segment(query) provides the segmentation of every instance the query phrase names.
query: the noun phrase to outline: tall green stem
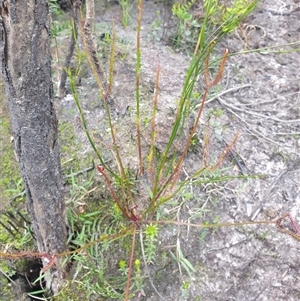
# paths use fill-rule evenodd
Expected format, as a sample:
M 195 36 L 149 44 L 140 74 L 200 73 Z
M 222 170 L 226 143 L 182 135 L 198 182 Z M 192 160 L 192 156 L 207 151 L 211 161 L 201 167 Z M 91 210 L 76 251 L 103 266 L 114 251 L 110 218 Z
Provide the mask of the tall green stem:
M 142 8 L 142 0 L 138 0 L 138 16 L 137 37 L 137 49 L 136 76 L 136 107 L 137 111 L 136 116 L 137 136 L 138 142 L 138 149 L 139 165 L 139 169 L 141 176 L 143 173 L 142 151 L 141 149 L 141 130 L 140 109 L 140 81 L 141 63 L 141 59 L 140 38 L 141 30 Z

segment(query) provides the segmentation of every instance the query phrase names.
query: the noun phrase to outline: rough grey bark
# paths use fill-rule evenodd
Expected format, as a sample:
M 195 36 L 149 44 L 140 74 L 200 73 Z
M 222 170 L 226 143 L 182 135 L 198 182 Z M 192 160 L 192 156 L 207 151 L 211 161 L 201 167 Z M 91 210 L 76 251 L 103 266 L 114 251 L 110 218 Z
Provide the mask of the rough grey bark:
M 28 0 L 24 1 L 0 0 L 0 54 L 2 75 L 4 80 L 8 99 L 11 122 L 15 144 L 15 148 L 27 195 L 27 207 L 33 227 L 39 251 L 51 254 L 57 254 L 66 250 L 67 232 L 65 205 L 63 199 L 63 191 L 59 153 L 57 120 L 52 100 L 53 94 L 51 76 L 50 34 L 49 22 L 49 9 L 46 0 Z M 57 258 L 54 265 L 46 278 L 48 288 L 51 288 L 54 293 L 58 292 L 60 285 L 66 276 L 66 268 L 61 266 L 61 259 Z M 43 265 L 47 266 L 47 262 L 44 258 Z

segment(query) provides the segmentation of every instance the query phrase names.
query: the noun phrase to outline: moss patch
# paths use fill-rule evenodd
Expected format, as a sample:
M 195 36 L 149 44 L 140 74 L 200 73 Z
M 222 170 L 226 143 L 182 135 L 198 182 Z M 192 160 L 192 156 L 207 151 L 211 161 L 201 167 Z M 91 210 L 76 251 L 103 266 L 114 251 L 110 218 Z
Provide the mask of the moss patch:
M 19 170 L 18 163 L 15 158 L 14 154 L 13 143 L 11 143 L 11 129 L 8 109 L 7 102 L 5 98 L 5 91 L 3 82 L 0 80 L 0 140 L 0 155 L 1 159 L 0 164 L 0 194 L 2 198 L 0 205 L 0 210 L 7 206 L 9 199 L 13 197 L 20 192 L 18 183 L 21 177 Z

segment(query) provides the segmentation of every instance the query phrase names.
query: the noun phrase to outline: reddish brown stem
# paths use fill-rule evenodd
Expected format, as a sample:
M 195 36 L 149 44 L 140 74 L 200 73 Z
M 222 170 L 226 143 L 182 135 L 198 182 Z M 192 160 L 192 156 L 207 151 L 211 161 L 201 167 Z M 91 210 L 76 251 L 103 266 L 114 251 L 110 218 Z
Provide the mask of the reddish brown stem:
M 280 230 L 297 239 L 298 240 L 300 240 L 300 230 L 298 226 L 291 216 L 289 215 L 291 214 L 287 214 L 279 218 L 275 221 L 276 225 Z M 281 226 L 281 222 L 286 218 L 288 218 L 290 221 L 292 227 L 295 232 L 289 230 L 284 228 L 282 224 Z
M 206 85 L 206 89 L 210 88 L 214 86 L 220 81 L 222 77 L 225 64 L 226 61 L 228 56 L 228 49 L 225 49 L 224 54 L 221 61 L 218 71 L 218 72 L 213 82 L 210 81 L 209 76 L 209 67 L 208 69 L 209 63 L 209 59 L 210 51 L 209 49 L 208 54 L 206 58 L 206 64 L 205 75 Z
M 137 225 L 141 218 L 142 217 L 138 214 L 133 213 L 138 206 L 139 205 L 136 205 L 130 209 L 130 216 L 127 212 L 122 206 L 113 189 L 110 181 L 108 177 L 104 171 L 104 167 L 100 165 L 98 165 L 97 168 L 99 172 L 103 175 L 107 183 L 112 196 L 114 200 L 124 216 L 128 219 L 132 221 Z
M 97 169 L 104 177 L 108 185 L 108 187 L 113 198 L 119 208 L 124 216 L 128 219 L 132 219 L 131 218 L 127 213 L 126 211 L 121 205 L 112 187 L 110 180 L 104 171 L 104 167 L 98 164 Z

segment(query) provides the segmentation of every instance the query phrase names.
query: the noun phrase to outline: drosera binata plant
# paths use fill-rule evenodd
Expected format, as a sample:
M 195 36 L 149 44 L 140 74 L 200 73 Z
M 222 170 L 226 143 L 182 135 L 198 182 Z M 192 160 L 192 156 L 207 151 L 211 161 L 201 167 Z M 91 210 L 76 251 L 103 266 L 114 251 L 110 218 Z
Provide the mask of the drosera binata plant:
M 125 292 L 125 300 L 129 300 L 131 276 L 134 269 L 134 260 L 136 236 L 137 231 L 141 231 L 145 224 L 148 235 L 145 240 L 144 254 L 147 263 L 154 259 L 155 252 L 153 247 L 157 234 L 150 235 L 149 228 L 156 224 L 173 222 L 152 220 L 158 210 L 175 197 L 186 185 L 186 181 L 180 181 L 182 166 L 198 126 L 209 90 L 217 85 L 221 79 L 228 54 L 227 49 L 219 60 L 219 67 L 213 80 L 210 75 L 209 70 L 210 62 L 209 57 L 216 44 L 225 33 L 221 29 L 208 38 L 205 26 L 208 22 L 208 16 L 199 34 L 198 42 L 195 49 L 179 101 L 172 130 L 165 149 L 160 156 L 155 156 L 156 126 L 156 117 L 158 98 L 160 71 L 163 66 L 158 66 L 155 84 L 152 115 L 149 123 L 151 127 L 149 149 L 145 151 L 141 137 L 142 133 L 140 108 L 141 104 L 140 90 L 141 74 L 141 36 L 142 1 L 138 1 L 138 14 L 136 62 L 136 123 L 138 166 L 135 185 L 144 185 L 148 195 L 148 200 L 141 202 L 135 192 L 134 186 L 125 169 L 116 138 L 117 127 L 112 121 L 109 105 L 107 101 L 111 91 L 113 70 L 114 42 L 111 43 L 111 54 L 109 72 L 109 80 L 105 79 L 102 67 L 99 64 L 94 53 L 90 36 L 86 34 L 83 27 L 79 24 L 79 31 L 83 37 L 84 44 L 92 72 L 99 86 L 100 94 L 106 112 L 111 135 L 112 143 L 109 148 L 115 160 L 118 170 L 114 171 L 112 167 L 106 165 L 102 156 L 95 145 L 87 127 L 73 80 L 70 74 L 71 88 L 80 113 L 83 125 L 89 140 L 101 164 L 97 166 L 97 170 L 102 176 L 115 204 L 119 209 L 126 221 L 130 222 L 125 231 L 132 236 L 132 240 Z M 181 135 L 188 110 L 188 101 L 194 93 L 194 86 L 200 73 L 204 75 L 205 81 L 205 87 L 199 98 L 199 105 L 195 120 L 179 156 L 171 155 L 171 150 L 175 142 Z M 237 135 L 213 163 L 207 161 L 205 166 L 194 174 L 199 174 L 205 171 L 214 170 L 220 166 L 237 138 Z M 175 258 L 179 265 L 191 275 L 194 266 L 183 256 L 179 240 Z M 118 183 L 119 192 L 115 191 L 114 183 Z M 201 225 L 207 228 L 211 225 Z M 208 4 L 208 14 L 210 8 Z M 152 241 L 151 245 L 150 236 Z
M 109 72 L 109 81 L 105 79 L 103 70 L 96 57 L 90 33 L 86 32 L 82 21 L 79 25 L 79 31 L 82 37 L 92 71 L 98 85 L 106 112 L 112 140 L 111 151 L 118 167 L 118 173 L 106 165 L 102 156 L 95 145 L 88 130 L 71 74 L 69 74 L 72 91 L 88 138 L 101 164 L 97 166 L 98 172 L 103 176 L 113 200 L 126 220 L 132 222 L 128 229 L 132 234 L 132 241 L 125 294 L 125 300 L 129 299 L 131 274 L 133 270 L 136 235 L 137 231 L 154 216 L 156 211 L 179 192 L 186 183 L 178 181 L 184 159 L 188 151 L 190 144 L 195 133 L 202 113 L 209 89 L 217 84 L 221 78 L 228 53 L 227 49 L 220 61 L 220 66 L 214 80 L 210 80 L 209 74 L 205 71 L 206 85 L 196 119 L 185 144 L 179 157 L 171 156 L 171 162 L 169 158 L 173 144 L 181 135 L 181 130 L 184 125 L 187 111 L 187 102 L 193 92 L 193 87 L 199 74 L 208 69 L 209 61 L 209 55 L 215 44 L 211 42 L 205 46 L 201 55 L 194 57 L 187 75 L 182 94 L 180 98 L 174 124 L 166 148 L 159 159 L 155 156 L 156 124 L 156 116 L 158 97 L 158 90 L 160 71 L 160 65 L 157 72 L 153 105 L 153 113 L 151 119 L 151 141 L 147 156 L 143 156 L 144 151 L 141 140 L 140 88 L 141 66 L 141 52 L 140 39 L 142 11 L 142 1 L 138 1 L 138 14 L 136 64 L 136 117 L 137 149 L 139 166 L 136 178 L 137 182 L 146 185 L 149 196 L 148 203 L 138 203 L 138 196 L 134 194 L 132 184 L 124 167 L 116 140 L 115 130 L 107 100 L 111 91 L 114 49 L 115 43 L 111 43 L 111 54 Z M 192 265 L 190 265 L 182 254 L 180 263 L 192 270 Z M 117 193 L 113 186 L 114 181 L 118 183 L 121 191 Z M 221 163 L 226 153 L 223 154 L 216 163 L 215 169 Z M 147 247 L 149 257 L 153 257 L 153 251 Z M 152 243 L 156 237 L 153 233 Z M 150 180 L 145 182 L 145 176 Z

